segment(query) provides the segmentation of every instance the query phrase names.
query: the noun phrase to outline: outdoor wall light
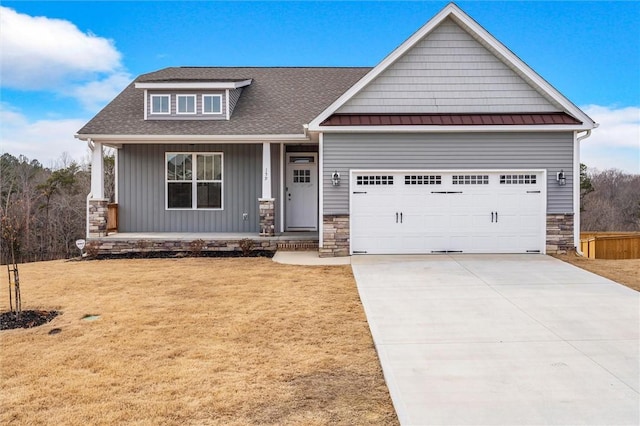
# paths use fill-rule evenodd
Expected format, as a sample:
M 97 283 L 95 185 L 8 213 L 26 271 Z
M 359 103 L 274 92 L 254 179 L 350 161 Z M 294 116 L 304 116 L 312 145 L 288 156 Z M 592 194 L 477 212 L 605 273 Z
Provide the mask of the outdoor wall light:
M 340 184 L 341 179 L 340 177 L 340 173 L 336 171 L 334 171 L 332 175 L 331 180 L 333 186 L 339 186 Z
M 565 174 L 563 170 L 561 170 L 561 171 L 557 173 L 557 179 L 558 185 L 562 186 L 566 185 L 566 178 Z

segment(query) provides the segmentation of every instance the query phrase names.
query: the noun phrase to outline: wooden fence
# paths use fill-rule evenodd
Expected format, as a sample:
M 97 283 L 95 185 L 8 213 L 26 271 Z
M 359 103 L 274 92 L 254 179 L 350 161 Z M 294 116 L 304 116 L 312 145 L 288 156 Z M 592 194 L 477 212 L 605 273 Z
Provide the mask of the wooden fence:
M 581 250 L 585 257 L 595 259 L 640 259 L 640 232 L 614 233 L 616 232 L 600 232 L 598 233 L 581 233 Z

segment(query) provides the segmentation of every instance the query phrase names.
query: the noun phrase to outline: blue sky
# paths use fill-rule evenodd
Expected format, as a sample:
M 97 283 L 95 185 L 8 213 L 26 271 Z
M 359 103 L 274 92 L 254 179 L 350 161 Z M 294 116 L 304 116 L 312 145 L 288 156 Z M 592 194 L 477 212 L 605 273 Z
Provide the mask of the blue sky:
M 77 160 L 87 157 L 85 146 L 72 135 L 137 75 L 170 66 L 374 66 L 448 3 L 439 1 L 389 2 L 167 2 L 151 1 L 129 2 L 57 2 L 3 1 L 0 12 L 1 89 L 0 110 L 0 150 L 35 158 L 48 166 L 54 166 L 64 151 Z M 640 174 L 640 2 L 489 2 L 471 1 L 457 4 L 572 101 L 601 124 L 583 144 L 582 161 L 599 169 L 617 168 Z

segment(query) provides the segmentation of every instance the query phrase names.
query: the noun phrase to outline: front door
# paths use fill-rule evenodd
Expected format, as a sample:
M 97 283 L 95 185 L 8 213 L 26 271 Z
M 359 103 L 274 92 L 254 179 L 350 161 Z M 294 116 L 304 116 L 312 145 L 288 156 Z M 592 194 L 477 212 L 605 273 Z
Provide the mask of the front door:
M 286 206 L 286 230 L 291 231 L 299 230 L 304 231 L 317 230 L 318 208 L 317 209 L 318 195 L 318 180 L 317 157 L 317 153 L 288 153 L 286 156 L 286 184 L 285 188 Z

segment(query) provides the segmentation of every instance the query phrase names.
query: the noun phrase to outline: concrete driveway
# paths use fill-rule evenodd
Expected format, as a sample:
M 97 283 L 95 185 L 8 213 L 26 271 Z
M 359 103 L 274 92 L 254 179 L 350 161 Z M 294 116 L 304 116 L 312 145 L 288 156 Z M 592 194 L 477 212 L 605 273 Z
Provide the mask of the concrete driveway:
M 640 322 L 640 293 L 550 257 L 541 255 L 434 255 L 430 256 L 352 256 L 352 267 L 394 405 L 402 425 L 538 425 L 551 424 L 640 425 L 640 371 L 639 348 Z

